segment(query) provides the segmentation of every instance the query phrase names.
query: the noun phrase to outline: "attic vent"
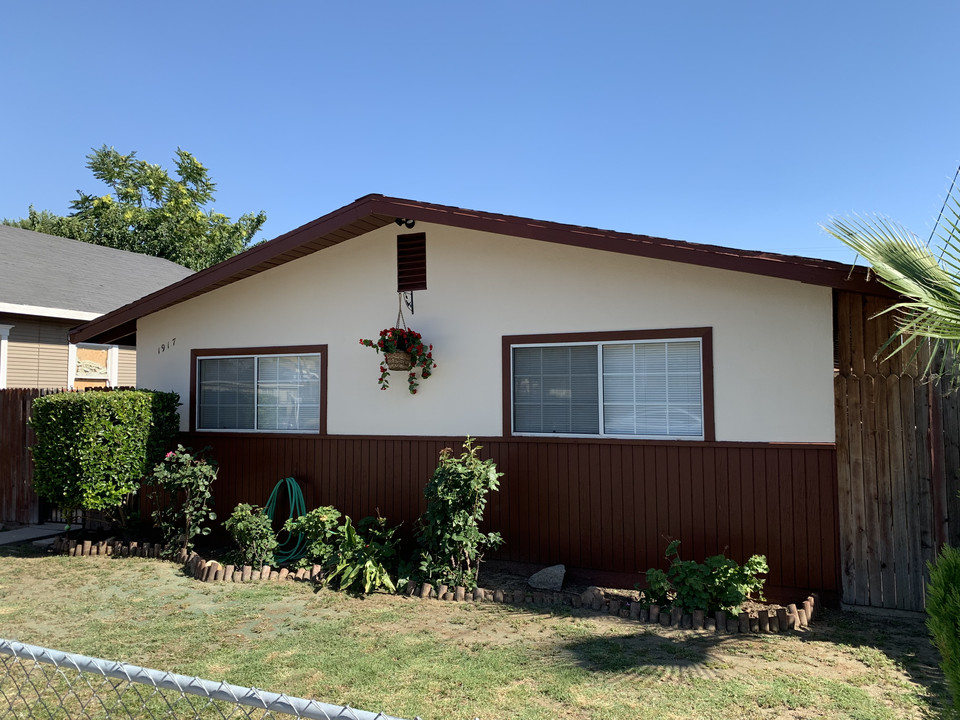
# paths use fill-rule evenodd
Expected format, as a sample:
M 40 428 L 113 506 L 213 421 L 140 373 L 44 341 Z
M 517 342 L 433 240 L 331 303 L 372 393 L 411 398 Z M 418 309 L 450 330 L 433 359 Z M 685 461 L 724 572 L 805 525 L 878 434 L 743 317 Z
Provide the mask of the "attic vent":
M 398 292 L 405 292 L 427 289 L 425 233 L 415 233 L 397 236 L 397 264 Z

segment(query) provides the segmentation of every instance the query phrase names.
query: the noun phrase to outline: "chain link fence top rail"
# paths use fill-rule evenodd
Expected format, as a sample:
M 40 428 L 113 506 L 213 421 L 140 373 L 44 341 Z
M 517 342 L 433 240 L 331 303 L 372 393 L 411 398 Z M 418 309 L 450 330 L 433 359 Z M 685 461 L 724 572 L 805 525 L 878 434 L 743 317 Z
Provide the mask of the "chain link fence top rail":
M 0 638 L 0 715 L 4 718 L 36 718 L 62 720 L 113 718 L 181 720 L 207 718 L 306 718 L 318 720 L 401 720 L 387 715 L 244 687 L 34 646 Z

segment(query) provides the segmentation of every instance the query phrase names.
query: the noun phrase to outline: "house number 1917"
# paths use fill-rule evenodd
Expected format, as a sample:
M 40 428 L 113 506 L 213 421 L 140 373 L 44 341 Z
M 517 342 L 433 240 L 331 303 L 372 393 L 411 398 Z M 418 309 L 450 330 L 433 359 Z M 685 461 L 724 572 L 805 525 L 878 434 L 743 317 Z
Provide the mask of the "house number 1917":
M 170 349 L 175 346 L 176 338 L 172 338 L 172 339 L 166 342 L 159 345 L 158 350 L 158 355 L 164 352 L 168 349 Z

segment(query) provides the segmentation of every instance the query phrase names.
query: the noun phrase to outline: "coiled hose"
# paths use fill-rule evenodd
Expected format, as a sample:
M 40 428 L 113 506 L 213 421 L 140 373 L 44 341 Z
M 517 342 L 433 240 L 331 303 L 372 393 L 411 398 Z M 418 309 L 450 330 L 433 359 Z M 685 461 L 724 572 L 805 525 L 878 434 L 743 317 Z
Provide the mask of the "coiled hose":
M 290 510 L 289 519 L 297 519 L 306 513 L 304 496 L 296 480 L 292 477 L 287 477 L 276 484 L 265 506 L 265 511 L 269 518 L 274 521 L 277 503 L 281 492 L 281 488 L 285 488 L 288 496 Z M 306 538 L 300 533 L 287 533 L 287 537 L 280 543 L 274 553 L 275 561 L 279 564 L 288 563 L 304 556 L 306 548 Z

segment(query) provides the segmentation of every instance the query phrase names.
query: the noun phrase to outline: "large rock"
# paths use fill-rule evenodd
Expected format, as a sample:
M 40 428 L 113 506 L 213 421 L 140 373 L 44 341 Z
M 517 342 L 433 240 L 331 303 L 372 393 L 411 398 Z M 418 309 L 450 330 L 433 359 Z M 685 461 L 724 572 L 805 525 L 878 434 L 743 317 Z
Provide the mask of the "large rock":
M 565 571 L 565 567 L 562 563 L 554 566 L 548 567 L 532 575 L 528 580 L 528 584 L 533 588 L 554 591 L 558 591 L 562 589 L 563 582 Z

